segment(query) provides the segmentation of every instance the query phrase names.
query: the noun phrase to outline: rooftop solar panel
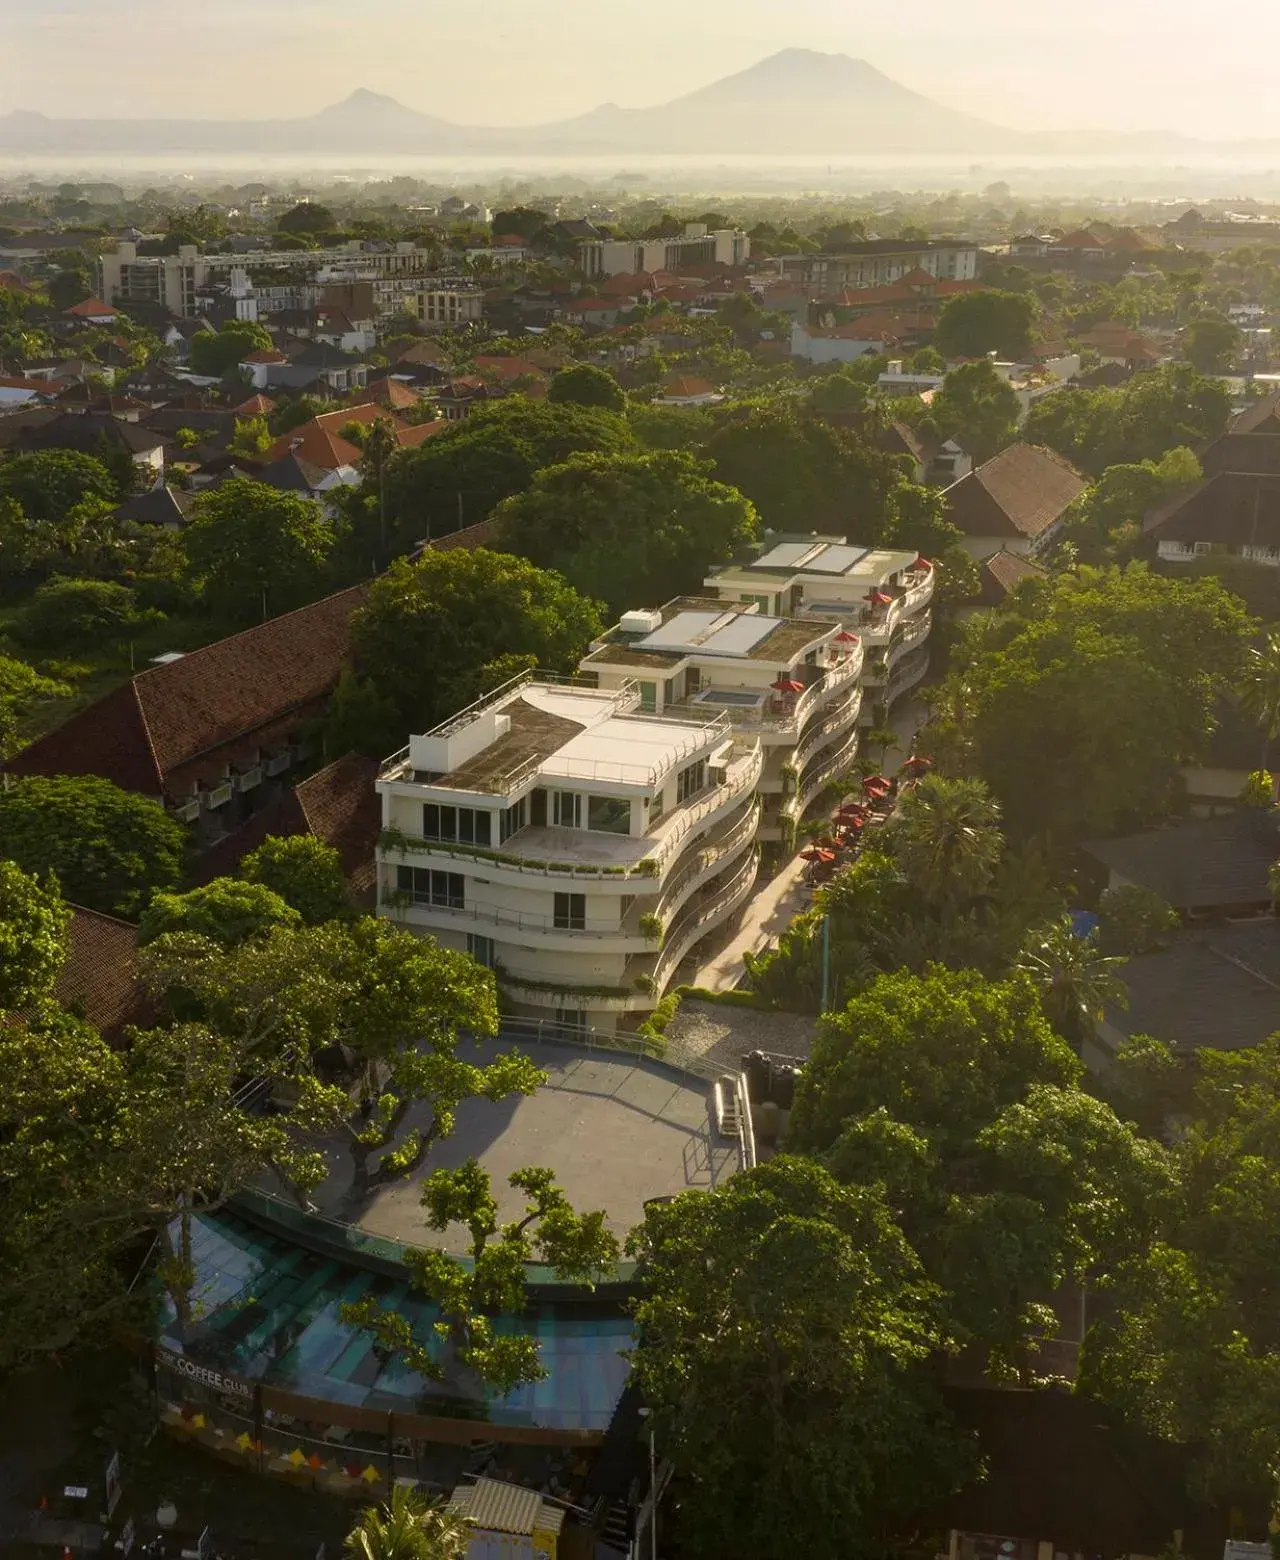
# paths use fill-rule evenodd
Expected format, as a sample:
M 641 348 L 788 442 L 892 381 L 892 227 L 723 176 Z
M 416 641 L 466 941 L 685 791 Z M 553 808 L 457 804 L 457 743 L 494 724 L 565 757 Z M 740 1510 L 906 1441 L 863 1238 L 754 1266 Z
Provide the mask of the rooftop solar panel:
M 805 563 L 805 569 L 809 572 L 825 574 L 842 574 L 852 568 L 867 555 L 868 549 L 864 547 L 850 546 L 826 546 L 820 554 Z

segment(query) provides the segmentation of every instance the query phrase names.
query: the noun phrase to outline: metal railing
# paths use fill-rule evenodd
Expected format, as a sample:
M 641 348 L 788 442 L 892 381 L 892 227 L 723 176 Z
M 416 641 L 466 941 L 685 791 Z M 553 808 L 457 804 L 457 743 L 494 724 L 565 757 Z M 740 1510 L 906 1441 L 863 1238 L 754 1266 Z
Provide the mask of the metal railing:
M 736 869 L 727 884 L 709 901 L 691 903 L 675 920 L 668 930 L 663 946 L 655 961 L 652 977 L 655 987 L 654 998 L 660 996 L 666 980 L 690 949 L 719 918 L 733 909 L 754 883 L 759 864 L 759 851 L 753 849 L 741 866 Z
M 806 734 L 796 748 L 794 762 L 802 766 L 825 736 L 852 721 L 856 721 L 861 713 L 863 692 L 860 686 L 850 698 L 829 714 L 827 718 Z

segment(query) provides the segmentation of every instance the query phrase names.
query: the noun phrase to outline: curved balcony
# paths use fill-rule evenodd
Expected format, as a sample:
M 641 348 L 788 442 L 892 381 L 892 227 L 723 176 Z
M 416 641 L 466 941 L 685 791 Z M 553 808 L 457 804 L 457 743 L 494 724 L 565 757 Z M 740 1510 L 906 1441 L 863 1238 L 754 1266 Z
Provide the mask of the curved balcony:
M 851 731 L 823 749 L 806 765 L 800 776 L 793 810 L 795 816 L 800 817 L 828 782 L 852 763 L 857 754 L 860 738 L 859 728 L 855 726 Z
M 529 882 L 530 877 L 563 885 L 566 880 L 591 881 L 620 893 L 635 893 L 645 881 L 656 891 L 668 865 L 677 860 L 697 831 L 716 822 L 756 789 L 763 766 L 763 753 L 758 737 L 737 745 L 722 782 L 711 785 L 666 816 L 646 837 L 598 834 L 589 831 L 528 827 L 513 835 L 500 850 L 429 840 L 395 831 L 384 831 L 378 846 L 379 863 L 459 861 L 480 864 L 486 876 L 497 882 Z
M 894 671 L 891 679 L 883 695 L 883 701 L 888 707 L 920 683 L 927 673 L 930 659 L 928 649 L 917 649 L 915 654 L 904 659 Z
M 690 902 L 668 930 L 662 948 L 653 960 L 653 969 L 647 972 L 654 983 L 653 1000 L 659 998 L 676 969 L 697 942 L 725 920 L 749 897 L 754 887 L 759 865 L 759 851 L 753 848 L 741 863 L 728 873 L 726 881 L 718 885 L 703 899 Z
M 857 687 L 850 696 L 805 734 L 794 753 L 793 764 L 801 769 L 825 737 L 859 720 L 863 702 L 863 688 Z
M 712 878 L 733 857 L 750 845 L 758 830 L 761 811 L 759 802 L 753 800 L 740 819 L 733 821 L 705 839 L 699 850 L 681 868 L 664 887 L 662 896 L 655 909 L 660 916 L 667 918 L 680 909 L 692 893 Z

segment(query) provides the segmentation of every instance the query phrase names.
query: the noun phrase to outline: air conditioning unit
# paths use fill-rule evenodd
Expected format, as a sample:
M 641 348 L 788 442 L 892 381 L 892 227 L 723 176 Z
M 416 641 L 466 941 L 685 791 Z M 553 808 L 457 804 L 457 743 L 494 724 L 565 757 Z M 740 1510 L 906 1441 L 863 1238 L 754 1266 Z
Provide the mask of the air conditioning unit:
M 624 613 L 619 622 L 619 628 L 624 634 L 649 634 L 657 631 L 662 625 L 662 612 L 657 609 L 636 609 Z

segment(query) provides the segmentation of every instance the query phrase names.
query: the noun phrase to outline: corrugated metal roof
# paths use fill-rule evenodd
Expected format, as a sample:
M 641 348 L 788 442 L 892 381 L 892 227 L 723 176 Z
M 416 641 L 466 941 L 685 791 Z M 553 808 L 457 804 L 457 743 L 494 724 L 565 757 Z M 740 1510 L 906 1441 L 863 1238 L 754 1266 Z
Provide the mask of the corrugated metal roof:
M 539 1521 L 543 1504 L 541 1495 L 522 1486 L 480 1477 L 474 1485 L 457 1487 L 449 1503 L 450 1509 L 468 1517 L 477 1528 L 498 1532 L 531 1535 L 535 1529 L 544 1526 Z

